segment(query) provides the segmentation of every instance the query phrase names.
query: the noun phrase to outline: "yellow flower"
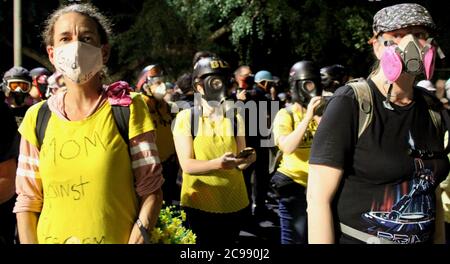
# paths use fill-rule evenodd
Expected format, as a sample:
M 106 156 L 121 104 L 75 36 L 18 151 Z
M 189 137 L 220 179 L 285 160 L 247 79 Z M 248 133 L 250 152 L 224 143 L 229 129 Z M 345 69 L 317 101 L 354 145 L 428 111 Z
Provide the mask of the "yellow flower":
M 167 206 L 161 210 L 156 226 L 151 233 L 151 243 L 174 244 L 195 244 L 196 238 L 195 234 L 184 226 L 183 223 L 186 219 L 186 215 L 184 211 L 178 209 L 173 205 Z

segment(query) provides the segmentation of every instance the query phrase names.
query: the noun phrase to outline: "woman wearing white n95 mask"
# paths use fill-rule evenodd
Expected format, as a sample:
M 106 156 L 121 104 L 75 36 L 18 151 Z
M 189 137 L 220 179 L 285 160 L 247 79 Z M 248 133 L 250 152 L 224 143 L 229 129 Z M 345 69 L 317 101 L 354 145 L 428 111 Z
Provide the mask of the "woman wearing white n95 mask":
M 109 22 L 91 4 L 73 4 L 59 9 L 50 15 L 43 35 L 50 61 L 63 76 L 67 91 L 56 94 L 47 101 L 30 108 L 19 130 L 22 136 L 17 176 L 17 202 L 14 210 L 17 214 L 20 243 L 143 243 L 148 237 L 148 231 L 155 225 L 162 202 L 161 186 L 163 182 L 152 122 L 146 104 L 139 95 L 130 94 L 130 88 L 126 82 L 117 82 L 110 85 L 102 85 L 101 69 L 108 59 L 110 51 L 108 40 Z M 122 132 L 113 109 L 119 109 L 129 112 L 126 134 Z M 40 137 L 42 124 L 45 108 L 48 114 L 44 137 Z

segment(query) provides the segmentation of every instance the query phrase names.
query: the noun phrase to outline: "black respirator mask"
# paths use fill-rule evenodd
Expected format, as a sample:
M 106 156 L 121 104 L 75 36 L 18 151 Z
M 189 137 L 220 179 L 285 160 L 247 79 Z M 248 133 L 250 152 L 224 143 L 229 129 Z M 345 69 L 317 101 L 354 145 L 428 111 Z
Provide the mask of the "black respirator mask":
M 308 105 L 312 97 L 322 95 L 322 88 L 318 81 L 308 80 L 298 80 L 292 83 L 291 84 L 291 97 L 293 101 L 298 103 L 304 107 L 307 108 Z
M 216 75 L 210 75 L 203 79 L 203 82 L 204 94 L 202 97 L 207 101 L 215 101 L 220 103 L 224 101 L 226 98 L 226 91 L 228 82 L 224 76 Z

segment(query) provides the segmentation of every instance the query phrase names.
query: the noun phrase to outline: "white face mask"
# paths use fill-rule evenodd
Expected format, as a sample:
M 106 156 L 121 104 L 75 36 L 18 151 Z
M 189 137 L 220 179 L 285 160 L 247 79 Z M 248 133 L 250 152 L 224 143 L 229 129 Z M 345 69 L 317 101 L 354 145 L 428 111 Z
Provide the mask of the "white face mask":
M 153 94 L 154 97 L 158 99 L 162 99 L 165 96 L 166 92 L 166 85 L 163 83 L 161 83 L 161 84 L 157 86 L 154 93 Z
M 89 80 L 102 69 L 103 65 L 102 49 L 80 41 L 76 41 L 59 47 L 54 49 L 54 65 L 57 71 L 63 74 L 65 77 L 78 84 L 83 84 Z

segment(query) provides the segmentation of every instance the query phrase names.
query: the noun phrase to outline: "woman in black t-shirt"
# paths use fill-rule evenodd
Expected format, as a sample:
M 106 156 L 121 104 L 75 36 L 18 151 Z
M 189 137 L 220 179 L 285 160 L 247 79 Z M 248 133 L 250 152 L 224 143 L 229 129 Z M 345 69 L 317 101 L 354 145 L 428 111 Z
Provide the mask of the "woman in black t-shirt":
M 371 98 L 370 124 L 359 134 L 360 108 L 353 89 L 346 85 L 337 91 L 330 101 L 315 135 L 311 151 L 308 187 L 307 191 L 309 238 L 309 243 L 364 243 L 403 244 L 443 242 L 443 222 L 439 200 L 435 194 L 439 182 L 443 180 L 449 171 L 449 162 L 444 153 L 443 136 L 444 132 L 438 121 L 431 119 L 437 116 L 429 113 L 430 106 L 426 92 L 414 87 L 415 76 L 423 73 L 430 79 L 433 70 L 434 56 L 437 45 L 429 35 L 435 27 L 434 23 L 427 10 L 418 4 L 400 4 L 384 8 L 375 14 L 373 23 L 374 37 L 368 42 L 373 46 L 374 52 L 380 63 L 371 74 L 367 81 Z

